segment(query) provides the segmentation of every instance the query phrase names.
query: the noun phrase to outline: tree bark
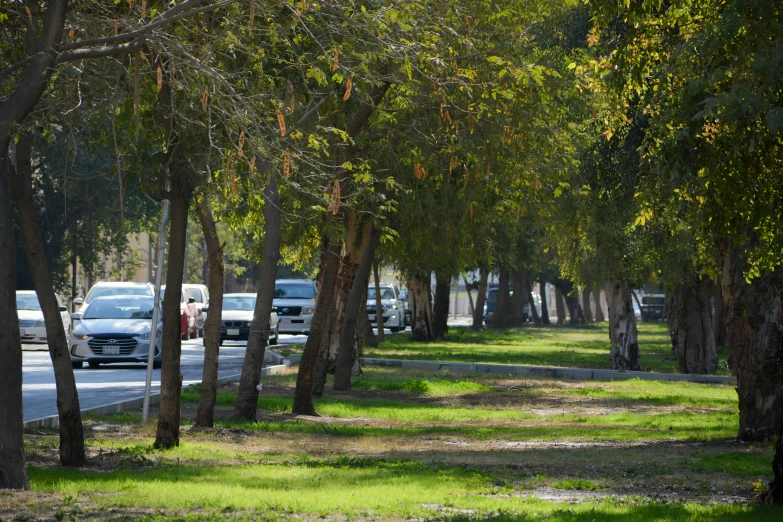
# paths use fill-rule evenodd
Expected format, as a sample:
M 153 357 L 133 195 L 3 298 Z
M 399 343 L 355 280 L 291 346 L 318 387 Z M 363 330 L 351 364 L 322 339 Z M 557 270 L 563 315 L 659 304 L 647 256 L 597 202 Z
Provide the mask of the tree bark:
M 433 318 L 432 322 L 434 339 L 444 339 L 448 329 L 448 318 L 450 299 L 451 278 L 443 275 L 436 274 L 436 284 L 433 311 Z
M 524 310 L 525 305 L 528 300 L 529 287 L 528 284 L 528 272 L 524 264 L 520 262 L 517 266 L 517 269 L 514 274 L 513 283 L 514 292 L 511 296 L 511 316 L 508 325 L 512 327 L 521 327 L 527 319 Z
M 204 330 L 204 366 L 197 413 L 195 422 L 197 426 L 208 427 L 214 427 L 214 409 L 218 384 L 218 372 L 221 323 L 224 287 L 225 268 L 223 254 L 223 247 L 220 243 L 208 196 L 204 193 L 196 204 L 196 212 L 201 225 L 207 252 L 209 304 Z
M 384 322 L 382 310 L 382 300 L 381 296 L 379 270 L 377 261 L 373 263 L 374 286 L 375 290 L 375 305 L 376 313 L 375 315 L 378 334 L 377 335 L 377 343 L 385 342 Z M 404 321 L 404 310 L 401 310 L 402 316 Z
M 714 285 L 714 294 L 712 299 L 713 309 L 714 311 L 712 319 L 713 319 L 714 337 L 716 346 L 727 347 L 727 337 L 723 306 L 723 302 L 721 298 L 721 289 L 720 285 Z
M 0 137 L 0 250 L 7 255 L 0 255 L 0 318 L 0 366 L 3 375 L 0 379 L 0 448 L 0 489 L 29 489 L 25 466 L 23 428 L 22 393 L 22 355 L 20 333 L 16 305 L 16 256 L 6 254 L 15 250 L 12 204 L 10 185 L 9 138 Z
M 412 339 L 415 341 L 431 341 L 433 338 L 432 313 L 429 301 L 429 281 L 422 276 L 417 274 L 412 277 L 410 282 L 409 297 L 409 309 L 411 310 L 412 332 Z
M 590 300 L 591 292 L 591 288 L 587 286 L 584 286 L 581 294 L 582 302 L 582 309 L 584 315 L 585 323 L 589 324 L 594 322 L 592 313 Z
M 632 305 L 629 285 L 624 282 L 613 283 L 607 283 L 606 293 L 609 306 L 609 317 L 611 352 L 611 369 L 641 371 L 636 323 Z
M 331 242 L 328 236 L 324 236 L 322 243 L 320 276 L 321 280 L 310 330 L 300 362 L 295 391 L 292 412 L 296 414 L 307 415 L 317 415 L 313 402 L 313 382 L 320 357 L 324 338 L 328 338 L 328 331 L 327 324 L 332 311 L 335 284 L 340 266 L 340 246 Z
M 179 430 L 181 418 L 180 400 L 182 381 L 180 366 L 182 336 L 181 331 L 180 305 L 188 213 L 192 190 L 177 158 L 173 158 L 169 163 L 171 189 L 167 192 L 170 205 L 169 251 L 167 256 L 166 277 L 166 288 L 162 308 L 163 329 L 162 344 L 161 392 L 155 444 L 156 448 L 170 448 L 179 445 Z
M 569 324 L 574 325 L 584 323 L 584 317 L 581 310 L 578 297 L 575 295 L 565 294 L 564 298 L 569 312 L 570 318 Z
M 20 233 L 25 247 L 34 285 L 43 314 L 46 327 L 48 348 L 54 370 L 57 394 L 60 440 L 59 454 L 61 463 L 65 466 L 82 466 L 85 460 L 84 437 L 78 395 L 65 331 L 45 253 L 39 226 L 35 212 L 35 205 L 32 192 L 32 168 L 31 151 L 29 135 L 24 132 L 20 134 L 16 149 L 16 172 L 11 177 L 11 186 L 14 196 L 19 219 Z
M 757 277 L 749 284 L 744 279 L 749 267 L 735 250 L 724 254 L 721 281 L 723 306 L 733 369 L 737 377 L 737 390 L 739 401 L 740 425 L 738 438 L 749 441 L 760 441 L 778 433 L 783 419 L 783 266 L 779 266 L 771 273 Z
M 776 449 L 772 464 L 773 472 L 773 479 L 768 493 L 770 502 L 777 505 L 783 505 L 783 425 L 781 425 L 777 435 Z
M 549 316 L 549 312 L 548 305 L 546 287 L 546 281 L 542 273 L 539 277 L 539 290 L 541 302 L 541 320 L 543 325 L 547 326 L 551 324 Z
M 467 275 L 463 273 L 462 275 L 464 282 L 468 298 L 469 304 L 469 311 L 472 318 L 475 308 L 471 290 Z
M 601 301 L 601 289 L 598 287 L 593 287 L 592 291 L 591 291 L 595 305 L 595 322 L 601 323 L 605 321 Z
M 535 300 L 534 302 L 533 296 L 532 285 L 528 279 L 528 286 L 526 292 L 527 299 L 530 305 L 530 312 L 532 316 L 533 323 L 539 327 L 542 323 L 541 319 L 539 316 L 538 311 L 535 305 Z
M 507 327 L 509 322 L 510 300 L 509 283 L 510 275 L 508 270 L 501 268 L 499 271 L 498 287 L 495 310 L 491 319 L 490 325 L 492 329 L 502 329 Z
M 710 307 L 711 285 L 708 281 L 699 281 L 696 276 L 677 285 L 675 292 L 675 305 L 669 315 L 675 315 L 676 319 L 668 323 L 675 328 L 672 336 L 674 343 L 674 353 L 678 360 L 679 372 L 684 373 L 696 373 L 701 374 L 714 373 L 717 368 L 717 356 L 715 346 Z
M 378 340 L 373 330 L 369 316 L 365 307 L 364 315 L 365 315 L 362 328 L 363 344 L 369 346 L 378 347 Z
M 565 324 L 566 318 L 566 306 L 564 298 L 562 293 L 560 289 L 555 286 L 556 306 L 557 320 L 557 324 L 560 325 Z
M 473 320 L 471 329 L 475 331 L 481 331 L 483 328 L 483 321 L 484 307 L 486 300 L 488 284 L 488 278 L 489 272 L 487 268 L 480 268 L 480 274 L 476 302 L 473 312 Z
M 333 386 L 335 390 L 349 390 L 354 358 L 355 339 L 357 334 L 357 323 L 360 310 L 364 308 L 366 317 L 366 299 L 364 299 L 373 258 L 380 236 L 380 228 L 373 227 L 370 232 L 368 240 L 363 252 L 356 275 L 352 285 L 349 298 L 346 305 L 337 358 Z
M 270 335 L 270 315 L 272 310 L 276 275 L 280 252 L 281 228 L 280 197 L 274 172 L 272 172 L 268 183 L 264 189 L 265 204 L 263 209 L 265 233 L 259 281 L 259 285 L 251 328 L 242 369 L 239 388 L 233 416 L 237 420 L 254 421 L 256 417 L 259 393 L 257 387 L 260 381 L 265 349 Z

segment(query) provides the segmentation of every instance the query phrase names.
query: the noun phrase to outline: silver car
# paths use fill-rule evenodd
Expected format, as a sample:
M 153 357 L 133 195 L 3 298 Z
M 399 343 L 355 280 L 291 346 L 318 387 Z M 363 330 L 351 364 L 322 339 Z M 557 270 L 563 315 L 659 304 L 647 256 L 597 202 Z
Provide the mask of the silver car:
M 220 336 L 220 345 L 227 341 L 248 341 L 250 333 L 251 325 L 253 319 L 257 295 L 250 293 L 230 293 L 224 295 Z M 268 345 L 277 345 L 279 336 L 279 328 L 277 312 L 274 308 L 270 314 L 270 332 Z
M 404 330 L 405 326 L 405 304 L 396 286 L 392 284 L 379 284 L 384 328 L 388 328 L 394 333 Z M 376 320 L 376 293 L 374 283 L 368 286 L 368 299 L 366 304 L 368 316 L 373 327 L 377 327 Z
M 86 361 L 93 369 L 103 363 L 146 363 L 149 354 L 153 298 L 145 296 L 134 296 L 105 296 L 97 297 L 81 311 L 73 314 L 73 318 L 78 320 L 70 336 L 69 347 L 73 368 L 81 368 Z M 159 368 L 161 363 L 161 349 L 162 323 L 159 322 L 153 367 Z
M 316 298 L 316 285 L 314 280 L 292 280 L 279 280 L 275 282 L 275 286 L 273 303 L 276 308 L 279 319 L 279 331 L 288 334 L 309 334 Z
M 20 331 L 20 336 L 23 343 L 47 343 L 47 334 L 42 310 L 35 291 L 25 290 L 20 290 L 16 292 L 16 302 Z M 64 328 L 66 337 L 69 335 L 71 327 L 71 320 L 66 308 L 59 295 L 55 294 Z

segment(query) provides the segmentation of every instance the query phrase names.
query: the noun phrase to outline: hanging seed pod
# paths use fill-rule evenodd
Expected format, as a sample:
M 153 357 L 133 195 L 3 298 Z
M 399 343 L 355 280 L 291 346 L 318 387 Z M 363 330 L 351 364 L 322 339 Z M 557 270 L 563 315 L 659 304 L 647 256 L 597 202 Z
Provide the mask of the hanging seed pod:
M 421 179 L 421 167 L 419 163 L 415 163 L 413 169 L 414 175 L 417 179 Z
M 160 92 L 162 88 L 163 82 L 162 70 L 160 66 L 158 66 L 156 71 L 157 75 L 157 92 Z
M 339 67 L 338 63 L 339 57 L 339 49 L 335 49 L 335 52 L 333 60 L 332 71 L 336 71 Z
M 449 170 L 450 174 L 453 170 L 455 168 L 459 165 L 459 159 L 457 156 L 453 156 L 450 161 L 449 168 Z
M 141 19 L 145 19 L 146 15 L 146 0 L 142 0 L 141 9 L 142 9 L 141 18 Z
M 255 2 L 251 2 L 250 9 L 249 18 L 248 29 L 251 29 L 253 25 L 255 14 Z
M 204 90 L 202 98 L 202 110 L 206 112 L 208 105 L 209 94 L 208 87 L 205 87 Z
M 469 216 L 471 220 L 473 219 L 475 212 L 474 208 L 473 203 L 470 203 L 469 206 Z
M 239 137 L 238 150 L 238 156 L 243 158 L 244 154 L 243 150 L 245 139 L 245 134 L 243 129 L 240 133 Z
M 286 135 L 286 126 L 285 122 L 284 117 L 280 108 L 276 109 L 276 113 L 279 126 L 281 135 L 284 136 Z
M 33 20 L 32 13 L 29 7 L 25 5 L 25 9 L 28 16 L 28 18 L 31 24 L 32 24 Z
M 295 98 L 292 94 L 290 105 L 290 110 L 291 114 L 293 114 L 295 107 Z
M 472 133 L 474 129 L 475 123 L 474 119 L 473 119 L 472 115 L 469 115 L 468 120 L 468 130 Z
M 332 215 L 337 215 L 339 211 L 340 203 L 340 185 L 338 180 L 335 180 L 333 190 L 331 197 L 331 201 L 327 209 L 332 212 Z
M 352 82 L 349 78 L 346 82 L 346 90 L 342 101 L 346 101 L 350 98 L 352 89 Z
M 283 173 L 284 177 L 288 177 L 290 173 L 291 161 L 290 156 L 290 152 L 287 148 L 284 155 L 284 166 Z
M 116 37 L 119 33 L 119 29 L 118 24 L 116 21 L 114 24 L 114 34 Z
M 542 188 L 542 183 L 540 179 L 541 178 L 535 178 L 533 182 L 533 187 L 536 189 L 538 189 Z
M 249 169 L 252 173 L 255 169 L 255 155 L 253 155 L 250 160 L 249 163 Z
M 75 30 L 72 28 L 71 28 L 68 33 L 69 38 L 73 39 L 75 35 Z

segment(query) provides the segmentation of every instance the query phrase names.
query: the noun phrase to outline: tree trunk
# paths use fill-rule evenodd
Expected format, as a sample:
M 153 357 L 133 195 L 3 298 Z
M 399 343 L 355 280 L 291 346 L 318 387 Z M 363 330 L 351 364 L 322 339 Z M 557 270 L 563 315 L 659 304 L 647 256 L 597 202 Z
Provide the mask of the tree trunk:
M 543 325 L 547 326 L 551 324 L 549 316 L 549 312 L 548 305 L 546 287 L 546 281 L 542 273 L 539 277 L 539 290 L 541 302 L 541 320 Z
M 13 216 L 10 186 L 9 138 L 0 138 L 0 250 L 7 255 L 0 255 L 0 318 L 0 366 L 2 373 L 0 380 L 0 458 L 0 489 L 29 489 L 25 466 L 23 428 L 22 393 L 22 356 L 20 332 L 16 307 L 16 256 L 6 254 L 15 251 Z
M 308 336 L 299 366 L 292 410 L 294 414 L 309 415 L 317 415 L 313 402 L 313 382 L 320 357 L 321 347 L 326 345 L 323 341 L 329 334 L 327 324 L 332 311 L 335 284 L 340 266 L 340 245 L 331 243 L 328 236 L 324 236 L 322 243 L 321 264 L 320 274 L 321 282 L 311 323 L 310 333 Z
M 584 317 L 580 306 L 578 297 L 575 295 L 565 294 L 564 298 L 568 308 L 570 317 L 570 324 L 573 325 L 584 323 Z
M 169 163 L 171 187 L 167 198 L 170 202 L 169 252 L 167 256 L 166 273 L 166 290 L 163 301 L 162 310 L 163 329 L 162 344 L 161 390 L 158 422 L 156 432 L 155 448 L 170 448 L 179 445 L 179 431 L 181 416 L 180 399 L 182 383 L 182 376 L 180 370 L 181 346 L 181 310 L 180 305 L 188 213 L 192 190 L 177 158 L 173 158 Z
M 721 283 L 724 314 L 733 369 L 737 377 L 737 390 L 739 401 L 740 427 L 738 437 L 743 440 L 761 441 L 778 433 L 783 419 L 783 332 L 783 266 L 779 266 L 770 274 L 757 277 L 749 284 L 744 280 L 749 266 L 741 259 L 735 250 L 724 256 Z
M 28 133 L 20 133 L 16 150 L 16 172 L 11 178 L 11 186 L 14 196 L 19 219 L 20 234 L 24 244 L 34 285 L 43 314 L 46 327 L 48 348 L 54 370 L 57 395 L 60 441 L 59 457 L 63 466 L 82 466 L 85 460 L 84 437 L 78 395 L 65 330 L 54 289 L 54 285 L 44 251 L 44 247 L 36 215 L 32 191 L 32 170 L 30 140 Z
M 481 331 L 483 328 L 483 320 L 484 308 L 486 300 L 488 283 L 488 278 L 489 272 L 487 268 L 480 268 L 480 275 L 477 294 L 476 303 L 473 312 L 473 321 L 471 329 L 475 331 Z
M 365 317 L 364 317 L 362 330 L 363 330 L 362 337 L 363 335 L 363 344 L 369 346 L 374 347 L 378 347 L 378 340 L 373 330 L 369 316 L 365 307 L 364 313 Z
M 448 329 L 448 316 L 450 300 L 450 296 L 451 278 L 436 273 L 436 283 L 432 325 L 433 327 L 433 339 L 444 339 Z
M 609 306 L 609 317 L 611 352 L 611 369 L 641 371 L 636 323 L 631 300 L 631 292 L 627 283 L 619 282 L 614 284 L 607 283 L 606 293 Z
M 333 333 L 335 297 L 332 297 L 332 305 L 321 340 L 315 367 L 312 391 L 313 397 L 320 398 L 323 396 L 330 365 L 334 362 L 330 359 L 331 339 Z
M 566 318 L 566 306 L 565 301 L 563 295 L 561 291 L 558 287 L 555 287 L 556 302 L 557 324 L 560 325 L 565 324 Z
M 716 346 L 727 347 L 727 337 L 723 306 L 723 302 L 721 298 L 721 289 L 720 285 L 714 285 L 714 293 L 712 297 L 713 313 L 712 320 L 713 318 L 714 337 Z
M 469 303 L 469 311 L 472 318 L 475 309 L 474 307 L 474 303 L 470 286 L 468 279 L 466 274 L 462 274 L 467 294 Z
M 385 341 L 384 323 L 382 309 L 382 302 L 380 286 L 380 281 L 378 263 L 374 261 L 373 268 L 375 295 L 376 322 L 378 334 L 377 335 L 377 344 Z M 401 310 L 402 316 L 404 320 L 404 310 Z
M 585 323 L 589 324 L 594 322 L 592 313 L 590 300 L 591 292 L 591 288 L 587 286 L 584 286 L 581 294 L 582 300 L 582 310 L 584 315 Z
M 710 306 L 711 288 L 709 281 L 699 281 L 696 276 L 688 280 L 678 284 L 675 292 L 676 296 L 676 340 L 675 351 L 680 373 L 692 373 L 703 374 L 714 373 L 717 368 L 717 357 L 714 340 Z
M 600 323 L 605 321 L 603 310 L 601 302 L 601 289 L 598 287 L 593 287 L 592 291 L 591 291 L 595 305 L 595 322 Z
M 527 299 L 530 305 L 530 312 L 532 316 L 533 322 L 535 325 L 540 326 L 542 322 L 537 310 L 533 296 L 532 286 L 528 279 L 528 286 L 526 292 Z
M 679 325 L 680 313 L 678 307 L 679 300 L 678 295 L 680 288 L 679 284 L 672 293 L 667 294 L 665 301 L 665 305 L 668 330 L 672 347 L 672 355 L 676 357 L 678 348 Z
M 335 390 L 350 390 L 350 381 L 354 361 L 355 343 L 357 332 L 357 322 L 360 310 L 364 309 L 366 314 L 366 302 L 365 295 L 373 258 L 380 236 L 380 228 L 373 227 L 370 232 L 368 240 L 361 257 L 358 269 L 351 289 L 349 298 L 346 305 L 336 364 L 334 382 L 333 386 Z
M 490 325 L 492 329 L 502 329 L 507 327 L 509 322 L 510 295 L 509 288 L 509 271 L 501 268 L 499 272 L 498 288 L 495 309 L 491 319 Z
M 209 201 L 207 195 L 203 194 L 196 204 L 196 212 L 201 225 L 207 252 L 209 304 L 204 330 L 204 367 L 196 420 L 196 425 L 204 427 L 214 427 L 214 409 L 218 384 L 218 373 L 221 321 L 223 300 L 225 268 L 223 254 L 223 247 L 220 243 Z
M 424 278 L 424 276 L 414 275 L 411 279 L 409 293 L 409 309 L 411 310 L 412 332 L 412 339 L 415 341 L 429 341 L 433 339 L 432 313 L 429 301 L 429 281 Z
M 242 369 L 239 388 L 233 416 L 237 420 L 254 421 L 256 417 L 259 393 L 257 387 L 260 381 L 265 349 L 270 335 L 270 315 L 272 310 L 276 275 L 280 252 L 281 228 L 280 197 L 274 172 L 270 176 L 270 181 L 264 189 L 265 204 L 263 209 L 265 233 L 258 289 L 253 318 Z
M 777 505 L 783 505 L 783 425 L 781 425 L 777 435 L 776 449 L 772 465 L 774 477 L 768 493 L 770 502 Z
M 527 296 L 529 291 L 528 280 L 528 272 L 524 264 L 520 262 L 517 266 L 517 270 L 514 274 L 513 283 L 514 292 L 511 296 L 511 316 L 508 325 L 512 327 L 521 327 L 527 319 L 524 310 L 525 305 L 528 300 Z

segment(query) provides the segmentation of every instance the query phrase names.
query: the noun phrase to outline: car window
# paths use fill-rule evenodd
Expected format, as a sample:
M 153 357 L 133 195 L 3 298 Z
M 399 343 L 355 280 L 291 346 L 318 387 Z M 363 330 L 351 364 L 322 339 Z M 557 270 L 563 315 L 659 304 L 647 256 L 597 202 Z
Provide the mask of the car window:
M 41 307 L 37 297 L 35 294 L 16 294 L 16 304 L 17 310 L 27 310 L 40 311 Z
M 395 299 L 395 296 L 393 288 L 387 287 L 388 288 L 381 287 L 381 299 Z M 368 299 L 375 299 L 376 294 L 374 286 L 370 286 L 368 289 Z
M 275 287 L 274 296 L 276 298 L 303 299 L 312 299 L 316 298 L 314 285 L 310 284 L 298 284 L 276 283 Z
M 85 299 L 85 303 L 90 303 L 97 297 L 103 296 L 122 295 L 153 296 L 148 287 L 144 286 L 140 286 L 138 287 L 93 287 L 88 293 Z
M 487 297 L 486 299 L 488 303 L 494 303 L 496 302 L 497 294 L 497 289 L 492 289 L 487 292 Z
M 83 315 L 82 319 L 152 319 L 153 299 L 105 299 L 92 302 Z
M 186 292 L 189 298 L 191 297 L 195 299 L 196 302 L 203 303 L 205 302 L 201 290 L 197 288 L 188 288 L 187 287 Z
M 160 295 L 162 301 L 165 296 L 165 291 L 167 291 L 163 288 L 161 288 Z M 184 292 L 182 292 L 180 298 L 180 302 L 183 303 L 185 302 Z
M 223 310 L 233 310 L 252 311 L 255 309 L 256 297 L 230 296 L 224 297 L 223 306 Z

